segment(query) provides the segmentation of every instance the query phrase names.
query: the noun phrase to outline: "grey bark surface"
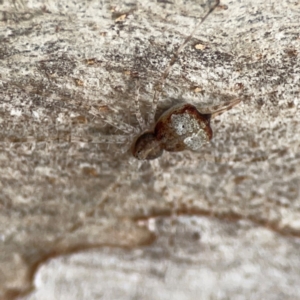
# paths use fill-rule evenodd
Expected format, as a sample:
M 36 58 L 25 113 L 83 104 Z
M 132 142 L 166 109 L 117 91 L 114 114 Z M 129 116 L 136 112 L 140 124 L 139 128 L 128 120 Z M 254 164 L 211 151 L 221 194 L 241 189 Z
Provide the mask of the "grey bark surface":
M 156 117 L 167 108 L 182 102 L 203 105 L 220 104 L 230 97 L 238 97 L 243 101 L 240 105 L 213 120 L 214 140 L 199 152 L 164 153 L 159 159 L 149 162 L 139 162 L 132 157 L 129 149 L 139 127 L 136 117 L 134 100 L 139 88 L 139 103 L 142 116 L 147 120 L 157 83 L 174 52 L 208 9 L 207 1 L 51 1 L 0 1 L 0 299 L 138 299 L 300 299 L 300 243 L 300 115 L 300 58 L 300 6 L 298 1 L 257 0 L 253 1 L 223 1 L 202 25 L 180 55 L 165 83 L 159 99 Z

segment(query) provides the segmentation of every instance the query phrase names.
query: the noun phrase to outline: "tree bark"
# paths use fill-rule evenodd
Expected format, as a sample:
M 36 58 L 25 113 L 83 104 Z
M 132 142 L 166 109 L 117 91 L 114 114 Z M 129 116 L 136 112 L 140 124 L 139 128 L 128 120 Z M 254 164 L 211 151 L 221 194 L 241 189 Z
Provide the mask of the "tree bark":
M 180 54 L 162 87 L 162 75 L 172 56 L 212 4 L 207 1 L 157 1 L 135 0 L 131 2 L 108 1 L 5 1 L 0 4 L 0 252 L 0 299 L 10 299 L 27 294 L 26 299 L 175 299 L 300 299 L 299 219 L 300 215 L 299 96 L 300 7 L 297 1 L 223 1 L 204 22 Z M 139 110 L 148 130 L 153 130 L 154 121 L 148 118 L 152 108 L 155 91 L 160 89 L 156 117 L 176 103 L 190 103 L 198 107 L 222 104 L 232 98 L 241 98 L 241 104 L 212 120 L 213 141 L 199 152 L 165 152 L 157 160 L 141 162 L 133 158 L 130 151 L 131 144 L 141 131 L 136 115 Z

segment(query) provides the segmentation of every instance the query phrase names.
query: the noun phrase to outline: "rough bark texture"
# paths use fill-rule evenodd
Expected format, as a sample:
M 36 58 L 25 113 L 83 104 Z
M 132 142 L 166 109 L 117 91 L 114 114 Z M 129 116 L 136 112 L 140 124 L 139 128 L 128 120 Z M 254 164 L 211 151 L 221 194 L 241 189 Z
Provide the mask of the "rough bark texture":
M 29 292 L 27 299 L 300 299 L 300 267 L 299 245 L 300 227 L 300 118 L 299 114 L 300 70 L 300 10 L 299 1 L 256 0 L 252 1 L 223 1 L 199 29 L 179 57 L 167 79 L 158 103 L 157 117 L 166 108 L 181 102 L 203 105 L 220 104 L 229 97 L 240 97 L 243 103 L 212 121 L 214 140 L 200 152 L 164 153 L 162 157 L 151 162 L 137 162 L 127 150 L 134 137 L 131 125 L 138 129 L 134 101 L 139 86 L 140 109 L 145 119 L 151 108 L 156 83 L 174 52 L 208 8 L 208 4 L 201 0 L 147 1 L 10 1 L 0 3 L 0 242 L 0 299 L 11 299 Z M 92 114 L 96 108 L 98 116 Z

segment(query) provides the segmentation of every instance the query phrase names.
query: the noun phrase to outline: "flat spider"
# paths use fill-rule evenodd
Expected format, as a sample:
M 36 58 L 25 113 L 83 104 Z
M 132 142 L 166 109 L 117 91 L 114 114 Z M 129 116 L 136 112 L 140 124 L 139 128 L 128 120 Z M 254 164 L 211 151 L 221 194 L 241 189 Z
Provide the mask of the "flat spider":
M 102 136 L 90 139 L 82 135 L 71 135 L 68 141 L 72 142 L 103 143 L 123 143 L 130 138 L 130 145 L 132 156 L 139 160 L 151 160 L 157 158 L 162 155 L 163 151 L 176 152 L 185 150 L 198 151 L 201 147 L 212 139 L 213 133 L 209 123 L 211 119 L 238 104 L 240 100 L 235 98 L 220 105 L 216 105 L 205 107 L 185 103 L 176 105 L 170 108 L 161 115 L 158 120 L 154 120 L 160 95 L 172 67 L 176 61 L 180 53 L 191 39 L 199 27 L 215 9 L 221 2 L 217 0 L 205 15 L 199 20 L 190 34 L 183 42 L 173 55 L 162 74 L 161 78 L 154 88 L 154 92 L 151 109 L 146 120 L 142 116 L 139 103 L 139 87 L 137 83 L 136 94 L 134 101 L 135 115 L 140 127 L 138 128 L 120 121 L 113 120 L 106 110 L 105 111 L 99 110 L 90 105 L 89 113 L 94 116 L 99 117 L 106 123 L 123 132 L 125 135 Z M 34 137 L 28 136 L 25 141 L 37 141 Z M 55 137 L 49 140 L 60 140 Z
M 161 115 L 156 123 L 153 131 L 141 134 L 132 145 L 132 153 L 135 158 L 142 160 L 149 160 L 154 159 L 162 155 L 163 151 L 176 152 L 186 150 L 198 151 L 204 144 L 209 142 L 212 138 L 213 134 L 210 124 L 211 119 L 238 104 L 241 100 L 235 99 L 223 105 L 196 109 L 198 108 L 190 104 L 185 104 L 175 105 Z
M 128 135 L 133 141 L 131 145 L 131 151 L 133 156 L 140 160 L 150 160 L 155 159 L 162 155 L 163 151 L 176 152 L 186 150 L 198 151 L 201 147 L 212 139 L 213 133 L 210 124 L 210 120 L 216 116 L 230 109 L 234 106 L 240 103 L 240 99 L 234 99 L 223 104 L 204 107 L 196 106 L 185 103 L 173 106 L 162 114 L 156 122 L 154 118 L 159 97 L 166 79 L 179 54 L 190 40 L 198 28 L 220 3 L 218 0 L 209 10 L 202 19 L 199 20 L 194 29 L 177 50 L 164 71 L 162 77 L 155 90 L 152 102 L 152 109 L 149 114 L 148 118 L 148 122 L 144 120 L 140 111 L 139 102 L 139 88 L 137 88 L 137 93 L 135 99 L 135 112 L 140 128 L 138 130 L 132 126 L 124 123 L 116 123 L 108 117 L 101 114 L 93 107 L 90 112 L 94 115 L 101 117 L 107 123 L 119 129 Z M 119 136 L 119 142 L 123 138 Z

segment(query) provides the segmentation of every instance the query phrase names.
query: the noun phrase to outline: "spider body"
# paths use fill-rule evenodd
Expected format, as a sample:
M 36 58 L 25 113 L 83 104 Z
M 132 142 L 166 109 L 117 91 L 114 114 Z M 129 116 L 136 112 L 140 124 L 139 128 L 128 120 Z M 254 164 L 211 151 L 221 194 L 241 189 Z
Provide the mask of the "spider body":
M 139 136 L 133 144 L 132 147 L 132 153 L 134 157 L 140 160 L 150 160 L 155 159 L 162 155 L 163 151 L 162 145 L 161 144 L 157 139 L 154 133 L 152 132 L 145 132 Z
M 181 105 L 177 105 L 171 108 L 161 115 L 156 124 L 154 131 L 156 139 L 160 142 L 162 148 L 167 151 L 172 152 L 187 150 L 192 150 L 196 151 L 202 147 L 202 145 L 210 141 L 212 137 L 212 130 L 210 126 L 210 119 L 211 115 L 207 114 L 205 115 L 200 113 L 195 106 L 188 104 Z
M 204 145 L 210 141 L 213 136 L 213 132 L 210 126 L 210 120 L 240 103 L 240 99 L 234 99 L 222 105 L 200 108 L 198 108 L 191 104 L 180 104 L 172 107 L 163 113 L 155 123 L 154 130 L 143 133 L 133 142 L 132 149 L 132 153 L 134 157 L 140 160 L 151 160 L 157 158 L 162 155 L 163 150 L 170 152 L 177 152 L 186 150 L 197 151 Z

